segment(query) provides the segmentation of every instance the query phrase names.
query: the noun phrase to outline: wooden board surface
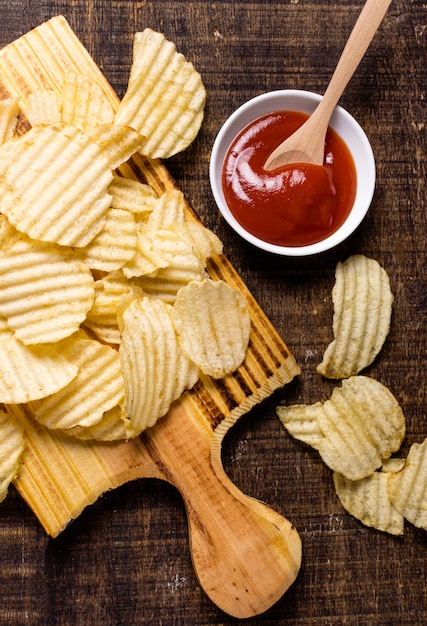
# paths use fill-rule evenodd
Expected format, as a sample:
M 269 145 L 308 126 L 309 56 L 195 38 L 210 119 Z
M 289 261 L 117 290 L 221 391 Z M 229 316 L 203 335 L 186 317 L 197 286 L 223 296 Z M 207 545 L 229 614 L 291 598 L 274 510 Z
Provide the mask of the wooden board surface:
M 222 445 L 225 470 L 242 491 L 267 502 L 295 523 L 303 539 L 304 560 L 300 575 L 291 590 L 265 615 L 247 621 L 254 624 L 426 624 L 426 533 L 407 525 L 403 539 L 392 538 L 364 527 L 344 513 L 333 492 L 329 474 L 315 453 L 287 437 L 275 416 L 274 406 L 281 401 L 312 401 L 327 397 L 332 387 L 315 374 L 315 367 L 331 337 L 332 312 L 330 298 L 335 263 L 358 251 L 379 259 L 390 274 L 396 304 L 388 343 L 369 372 L 390 387 L 402 403 L 409 424 L 403 449 L 427 436 L 425 410 L 426 294 L 425 159 L 425 11 L 420 3 L 393 2 L 382 27 L 341 101 L 363 126 L 371 140 L 377 160 L 378 182 L 372 209 L 359 231 L 339 248 L 316 259 L 277 259 L 258 252 L 236 238 L 219 218 L 210 193 L 207 173 L 210 147 L 226 115 L 248 98 L 271 88 L 293 87 L 323 91 L 362 3 L 278 2 L 97 2 L 45 3 L 35 6 L 23 2 L 1 3 L 0 45 L 4 45 L 58 13 L 63 13 L 119 95 L 125 91 L 134 31 L 147 26 L 164 31 L 197 66 L 209 91 L 206 119 L 199 137 L 189 150 L 166 164 L 201 219 L 224 239 L 226 253 L 297 358 L 303 373 L 294 383 L 238 421 Z M 0 509 L 1 581 L 0 624 L 235 624 L 206 598 L 197 583 L 189 557 L 186 518 L 181 498 L 173 488 L 155 480 L 132 483 L 112 492 L 90 508 L 57 540 L 49 540 L 27 506 L 14 490 Z

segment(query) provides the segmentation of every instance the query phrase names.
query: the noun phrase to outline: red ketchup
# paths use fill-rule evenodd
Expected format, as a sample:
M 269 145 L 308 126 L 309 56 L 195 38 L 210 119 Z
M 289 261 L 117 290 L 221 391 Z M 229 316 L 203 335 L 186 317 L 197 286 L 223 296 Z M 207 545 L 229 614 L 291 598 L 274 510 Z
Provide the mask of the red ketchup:
M 324 166 L 301 163 L 283 166 L 270 171 L 265 170 L 263 166 L 268 156 L 280 143 L 297 129 L 309 117 L 304 113 L 289 111 L 278 111 L 259 118 L 244 128 L 234 140 L 225 157 L 222 175 L 223 192 L 229 209 L 243 228 L 260 239 L 273 244 L 287 246 L 305 246 L 321 241 L 337 230 L 346 219 L 354 202 L 356 191 L 356 171 L 352 157 L 345 143 L 336 132 L 329 128 L 326 137 Z

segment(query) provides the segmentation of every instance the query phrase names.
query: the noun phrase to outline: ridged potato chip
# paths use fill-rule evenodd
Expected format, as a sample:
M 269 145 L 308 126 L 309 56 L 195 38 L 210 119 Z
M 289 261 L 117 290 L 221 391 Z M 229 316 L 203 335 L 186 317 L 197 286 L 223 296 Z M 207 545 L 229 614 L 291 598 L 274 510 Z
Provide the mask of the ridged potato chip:
M 388 491 L 391 502 L 395 509 L 410 522 L 417 527 L 427 530 L 427 438 L 421 443 L 416 443 L 412 444 L 404 465 L 400 471 L 391 475 L 388 482 Z
M 99 85 L 88 76 L 79 73 L 69 72 L 66 76 L 61 91 L 61 119 L 65 124 L 79 128 L 83 132 L 87 132 L 96 127 L 113 123 L 115 114 L 112 105 Z
M 20 404 L 44 398 L 58 391 L 70 383 L 77 376 L 77 367 L 58 351 L 54 345 L 45 345 L 27 346 L 17 339 L 13 333 L 4 327 L 5 321 L 1 320 L 3 325 L 0 331 L 0 403 L 9 404 Z
M 10 484 L 16 476 L 20 468 L 22 455 L 26 444 L 23 429 L 17 421 L 9 415 L 0 409 L 0 503 L 4 500 L 7 495 Z
M 353 376 L 343 381 L 341 387 L 336 387 L 328 401 L 307 406 L 307 426 L 303 426 L 304 418 L 304 407 L 300 405 L 285 407 L 278 407 L 277 411 L 282 424 L 287 428 L 291 434 L 311 445 L 309 438 L 313 438 L 313 447 L 317 449 L 327 466 L 354 481 L 367 477 L 380 467 L 385 459 L 389 458 L 393 452 L 398 450 L 404 437 L 406 425 L 402 409 L 393 394 L 383 385 L 374 379 L 364 376 Z
M 12 226 L 4 215 L 0 214 L 0 257 L 17 242 L 27 237 L 19 232 Z
M 117 176 L 114 176 L 108 190 L 111 197 L 111 207 L 118 209 L 124 209 L 130 211 L 136 215 L 141 215 L 149 214 L 153 209 L 156 204 L 158 197 L 152 187 L 139 181 L 134 180 Z
M 151 158 L 167 158 L 187 148 L 195 138 L 200 128 L 204 115 L 206 92 L 200 75 L 181 53 L 177 52 L 175 44 L 165 39 L 162 34 L 147 28 L 142 32 L 136 33 L 134 37 L 133 58 L 127 89 L 116 114 L 115 123 L 130 125 L 147 138 L 142 150 L 143 154 Z
M 251 322 L 246 302 L 240 293 L 225 282 L 207 279 L 200 281 L 193 281 L 178 291 L 173 309 L 173 320 L 183 352 L 199 367 L 202 372 L 216 379 L 221 378 L 235 371 L 243 361 L 248 347 Z
M 61 343 L 58 348 L 68 361 L 76 365 L 78 369 L 77 376 L 65 387 L 58 392 L 46 398 L 35 412 L 35 418 L 46 427 L 53 429 L 67 429 L 79 426 L 94 426 L 102 420 L 104 414 L 122 401 L 124 397 L 124 381 L 121 369 L 120 358 L 117 350 L 88 337 L 84 332 L 80 331 Z
M 369 476 L 357 481 L 352 481 L 337 472 L 332 473 L 335 490 L 342 505 L 347 512 L 365 525 L 393 535 L 404 535 L 404 517 L 393 507 L 388 494 L 388 481 L 391 473 L 385 463 L 381 471 L 376 471 Z M 392 459 L 403 464 L 404 460 Z
M 9 326 L 23 343 L 29 344 L 53 343 L 74 333 L 85 318 L 93 303 L 94 295 L 94 281 L 89 269 L 81 260 L 76 259 L 69 250 L 30 240 L 23 240 L 16 243 L 1 255 L 0 272 L 0 314 L 6 318 Z
M 101 230 L 88 245 L 84 248 L 79 249 L 82 258 L 88 266 L 92 269 L 108 272 L 119 270 L 135 256 L 137 247 L 137 231 L 135 219 L 133 214 L 129 210 L 110 208 L 107 213 L 105 222 Z
M 142 295 L 138 287 L 129 282 L 124 276 L 122 271 L 116 271 L 110 273 L 95 281 L 95 297 L 92 308 L 87 312 L 87 320 L 96 322 L 106 326 L 112 326 L 117 324 L 117 309 L 124 297 L 132 295 Z
M 108 161 L 110 169 L 113 170 L 117 168 L 126 161 L 138 151 L 146 140 L 135 130 L 127 126 L 122 126 L 115 124 L 111 124 L 98 127 L 92 130 L 88 131 L 88 136 L 98 145 L 101 150 L 103 157 Z
M 157 231 L 167 229 L 176 224 L 185 221 L 185 198 L 182 192 L 176 189 L 170 189 L 159 197 L 148 218 L 145 233 L 146 237 L 153 237 Z
M 119 315 L 122 339 L 119 351 L 125 383 L 125 409 L 130 422 L 127 435 L 134 437 L 154 424 L 167 413 L 173 401 L 180 397 L 184 390 L 191 387 L 197 382 L 199 375 L 198 369 L 181 351 L 172 322 L 171 307 L 160 300 L 145 298 L 132 300 Z
M 101 229 L 111 202 L 108 187 L 112 180 L 112 173 L 108 162 L 95 142 L 75 128 L 57 124 L 46 126 L 36 126 L 23 135 L 0 146 L 0 210 L 17 229 L 34 239 L 68 246 L 85 247 Z
M 183 222 L 175 223 L 170 226 L 170 229 L 182 238 L 182 239 L 190 244 L 196 254 L 202 262 L 204 266 L 207 259 L 213 256 L 222 254 L 223 250 L 223 245 L 220 239 L 210 230 L 200 224 L 193 222 L 185 221 Z
M 100 441 L 114 441 L 128 439 L 127 429 L 130 421 L 125 417 L 123 406 L 118 405 L 103 414 L 102 418 L 97 424 L 90 426 L 76 426 L 65 431 L 65 434 L 72 436 L 83 441 L 95 440 Z
M 93 336 L 101 342 L 109 345 L 116 346 L 120 345 L 121 341 L 121 335 L 119 330 L 118 325 L 109 325 L 101 324 L 93 320 L 86 320 L 82 326 L 82 328 L 88 330 L 92 336 Z
M 319 444 L 324 435 L 319 425 L 319 417 L 324 408 L 321 401 L 311 405 L 301 404 L 297 404 L 289 406 L 279 406 L 276 410 L 279 419 L 290 435 L 296 439 L 301 441 L 314 448 L 318 449 Z
M 0 100 L 0 146 L 6 142 L 13 138 L 17 124 L 19 112 L 19 100 L 16 98 L 8 98 L 4 100 Z
M 34 92 L 33 92 L 28 95 L 28 104 L 26 114 L 28 120 L 32 126 L 54 124 L 62 121 L 62 102 L 61 95 L 57 92 L 51 89 L 40 89 Z
M 372 363 L 382 347 L 389 332 L 392 309 L 393 298 L 387 273 L 377 262 L 362 255 L 350 256 L 344 263 L 338 263 L 336 269 L 336 281 L 332 291 L 332 298 L 334 305 L 333 330 L 334 338 L 325 351 L 322 362 L 317 366 L 317 372 L 328 378 L 337 379 L 347 378 L 360 372 Z

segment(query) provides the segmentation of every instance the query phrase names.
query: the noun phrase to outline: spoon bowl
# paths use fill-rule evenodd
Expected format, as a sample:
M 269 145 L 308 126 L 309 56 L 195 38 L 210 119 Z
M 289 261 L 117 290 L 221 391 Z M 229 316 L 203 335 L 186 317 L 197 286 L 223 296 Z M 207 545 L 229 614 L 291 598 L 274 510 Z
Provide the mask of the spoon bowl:
M 349 215 L 339 229 L 318 243 L 296 247 L 275 245 L 261 240 L 243 228 L 234 216 L 226 202 L 222 185 L 222 174 L 224 159 L 233 140 L 247 125 L 263 115 L 277 111 L 299 111 L 311 115 L 323 97 L 311 92 L 300 90 L 278 90 L 260 95 L 246 102 L 231 115 L 219 131 L 213 146 L 210 163 L 210 180 L 212 192 L 217 205 L 226 222 L 244 239 L 258 248 L 275 254 L 287 256 L 306 256 L 323 252 L 337 245 L 350 236 L 363 220 L 371 203 L 375 186 L 375 161 L 372 149 L 366 134 L 358 123 L 346 110 L 339 106 L 335 108 L 330 120 L 330 126 L 345 142 L 352 156 L 356 168 L 357 184 L 355 201 Z

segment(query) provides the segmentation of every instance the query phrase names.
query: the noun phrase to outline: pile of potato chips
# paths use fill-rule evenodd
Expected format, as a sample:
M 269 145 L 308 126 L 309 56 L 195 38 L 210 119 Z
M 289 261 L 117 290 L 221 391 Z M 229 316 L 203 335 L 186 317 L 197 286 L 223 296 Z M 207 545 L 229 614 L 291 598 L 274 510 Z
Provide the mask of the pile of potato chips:
M 334 308 L 333 329 L 334 337 L 316 371 L 329 379 L 342 379 L 341 386 L 335 388 L 327 401 L 306 405 L 277 406 L 278 417 L 288 432 L 294 437 L 316 449 L 327 466 L 333 470 L 333 480 L 336 492 L 344 508 L 352 515 L 366 525 L 394 535 L 403 535 L 405 519 L 416 526 L 427 530 L 427 440 L 412 445 L 406 458 L 395 458 L 391 455 L 399 450 L 405 436 L 406 421 L 399 403 L 387 387 L 369 376 L 357 375 L 372 363 L 380 351 L 389 332 L 393 299 L 388 276 L 383 268 L 374 260 L 361 255 L 354 255 L 336 266 L 336 280 L 332 293 Z
M 159 197 L 148 184 L 121 176 L 116 170 L 138 151 L 148 158 L 166 158 L 187 147 L 197 134 L 203 118 L 205 91 L 199 74 L 164 36 L 149 29 L 136 35 L 128 90 L 116 114 L 100 87 L 86 75 L 66 74 L 61 90 L 41 90 L 30 94 L 25 112 L 14 97 L 0 102 L 0 404 L 27 404 L 39 424 L 78 438 L 108 441 L 135 437 L 167 413 L 172 403 L 196 383 L 202 373 L 217 378 L 233 372 L 245 359 L 251 324 L 247 305 L 240 293 L 224 282 L 211 280 L 206 270 L 208 257 L 222 253 L 222 243 L 209 229 L 185 219 L 185 201 L 182 192 L 172 188 Z M 0 410 L 0 501 L 6 497 L 8 486 L 19 470 L 26 435 L 12 416 Z M 16 131 L 19 114 L 27 116 L 31 128 L 19 137 Z

